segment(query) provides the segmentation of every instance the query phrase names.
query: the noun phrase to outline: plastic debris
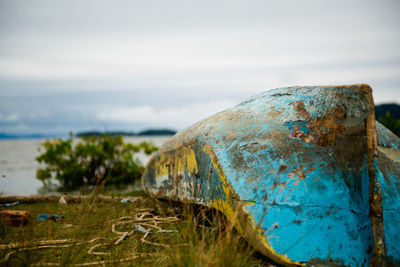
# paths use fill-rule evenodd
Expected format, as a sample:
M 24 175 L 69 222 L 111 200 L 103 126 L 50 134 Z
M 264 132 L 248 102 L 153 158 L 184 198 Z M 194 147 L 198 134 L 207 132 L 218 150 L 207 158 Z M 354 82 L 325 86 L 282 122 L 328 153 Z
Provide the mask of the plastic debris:
M 123 199 L 119 202 L 124 204 L 129 202 L 134 203 L 135 201 L 135 200 L 127 198 L 125 198 Z
M 64 218 L 62 217 L 64 216 L 60 216 L 56 214 L 39 214 L 37 219 L 39 220 L 37 221 L 43 221 L 47 220 L 58 221 Z
M 152 230 L 147 230 L 143 227 L 140 225 L 134 225 L 134 229 L 135 231 L 143 234 L 152 233 L 174 233 L 179 231 L 176 230 L 168 230 L 160 229 L 156 231 Z
M 176 233 L 179 231 L 175 230 L 167 230 L 161 229 L 156 231 L 158 232 L 156 233 Z
M 140 225 L 135 225 L 134 230 L 143 234 L 145 234 L 149 232 L 151 231 L 145 229 L 145 228 Z
M 64 197 L 65 196 L 61 196 L 59 200 L 59 204 L 66 204 L 64 205 L 68 204 Z
M 15 202 L 2 204 L 0 204 L 0 206 L 9 207 L 17 205 L 18 205 L 21 203 L 18 201 Z

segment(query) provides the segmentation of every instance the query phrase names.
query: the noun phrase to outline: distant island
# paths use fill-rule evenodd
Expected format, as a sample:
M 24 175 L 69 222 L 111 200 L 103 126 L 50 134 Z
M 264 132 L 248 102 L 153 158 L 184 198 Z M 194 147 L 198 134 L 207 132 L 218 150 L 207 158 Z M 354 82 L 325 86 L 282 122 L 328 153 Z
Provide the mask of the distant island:
M 117 135 L 126 136 L 168 136 L 176 134 L 176 131 L 168 129 L 149 129 L 147 130 L 142 131 L 135 133 L 136 132 L 118 131 L 109 131 L 105 132 L 95 131 L 90 131 L 80 132 L 74 135 L 78 136 L 76 137 L 96 136 L 100 136 L 105 134 L 113 136 Z
M 98 131 L 89 131 L 79 132 L 74 135 L 78 137 L 93 136 L 100 136 L 106 134 L 114 136 L 116 135 L 127 136 L 173 136 L 176 132 L 175 130 L 167 129 L 149 129 L 138 132 L 122 131 L 108 131 L 104 132 Z M 65 138 L 69 136 L 67 134 L 63 135 L 39 134 L 12 134 L 4 133 L 0 132 L 0 139 L 34 139 L 45 138 L 49 139 L 54 138 Z
M 65 137 L 62 135 L 55 135 L 37 134 L 15 134 L 1 133 L 0 131 L 0 139 L 29 139 L 48 138 L 54 138 Z M 66 134 L 65 136 L 67 136 Z

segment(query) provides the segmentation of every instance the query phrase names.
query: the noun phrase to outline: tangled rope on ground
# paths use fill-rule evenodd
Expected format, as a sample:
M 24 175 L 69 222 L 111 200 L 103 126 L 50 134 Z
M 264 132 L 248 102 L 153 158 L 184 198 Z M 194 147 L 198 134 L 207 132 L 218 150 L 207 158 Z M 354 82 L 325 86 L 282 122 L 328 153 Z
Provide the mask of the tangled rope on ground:
M 171 223 L 176 223 L 182 220 L 175 216 L 162 217 L 155 214 L 155 210 L 149 209 L 142 209 L 133 216 L 127 216 L 116 219 L 110 221 L 111 225 L 111 231 L 120 237 L 112 244 L 116 246 L 120 244 L 135 232 L 143 234 L 141 242 L 156 246 L 166 247 L 169 245 L 149 241 L 145 239 L 151 234 L 162 233 L 172 233 L 179 232 L 175 230 L 162 229 L 160 224 Z M 12 249 L 12 251 L 8 252 L 3 259 L 0 260 L 0 264 L 7 262 L 13 254 L 24 251 L 45 249 L 52 248 L 64 248 L 92 243 L 101 240 L 106 240 L 102 237 L 96 237 L 88 241 L 74 242 L 70 239 L 50 240 L 44 240 L 29 242 L 22 242 L 7 244 L 0 244 L 0 250 L 8 249 Z M 130 257 L 117 260 L 118 261 L 99 261 L 76 264 L 74 266 L 82 266 L 103 265 L 118 262 L 130 261 L 144 255 L 148 256 L 150 253 L 142 253 L 140 254 L 135 254 Z M 102 243 L 97 243 L 89 248 L 87 252 L 90 255 L 95 255 L 97 256 L 110 254 L 104 251 L 96 251 L 96 249 L 104 245 Z M 118 231 L 115 227 L 124 225 L 127 226 L 131 225 L 134 227 L 129 231 Z M 60 263 L 39 263 L 36 265 L 51 266 L 58 266 Z
M 167 233 L 178 232 L 175 230 L 166 230 L 161 228 L 158 224 L 178 222 L 181 220 L 177 216 L 167 217 L 161 217 L 151 212 L 151 210 L 145 210 L 140 213 L 138 213 L 133 217 L 122 217 L 113 221 L 112 228 L 112 232 L 121 236 L 119 238 L 114 244 L 117 245 L 135 232 L 139 232 L 145 235 L 141 239 L 142 242 L 147 243 L 153 245 L 166 247 L 169 245 L 159 243 L 151 242 L 145 239 L 152 233 Z M 130 231 L 121 232 L 116 230 L 116 226 L 125 225 L 128 224 L 133 224 L 134 228 Z M 147 229 L 143 227 L 144 225 Z

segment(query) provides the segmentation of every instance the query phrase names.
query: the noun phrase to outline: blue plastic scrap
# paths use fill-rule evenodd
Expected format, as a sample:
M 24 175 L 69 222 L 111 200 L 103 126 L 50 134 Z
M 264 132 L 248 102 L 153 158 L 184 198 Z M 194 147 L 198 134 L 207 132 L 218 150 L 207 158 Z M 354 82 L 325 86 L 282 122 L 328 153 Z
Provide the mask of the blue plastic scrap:
M 143 227 L 140 225 L 135 225 L 135 226 L 134 230 L 140 233 L 145 234 L 149 232 L 149 230 L 147 230 Z
M 38 219 L 39 223 L 41 221 L 49 220 L 58 221 L 64 218 L 62 217 L 64 216 L 60 216 L 56 214 L 39 214 L 37 219 Z
M 125 198 L 123 199 L 119 202 L 124 204 L 129 202 L 134 203 L 135 201 L 135 200 L 127 198 Z
M 9 207 L 17 205 L 18 205 L 21 203 L 18 201 L 15 202 L 2 204 L 0 204 L 0 206 Z

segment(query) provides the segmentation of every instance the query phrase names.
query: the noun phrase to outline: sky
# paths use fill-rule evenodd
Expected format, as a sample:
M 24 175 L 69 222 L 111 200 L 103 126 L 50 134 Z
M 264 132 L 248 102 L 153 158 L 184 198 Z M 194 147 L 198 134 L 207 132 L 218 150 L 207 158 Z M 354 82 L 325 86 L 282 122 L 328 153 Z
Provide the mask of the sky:
M 299 85 L 321 85 L 367 83 L 373 88 L 375 103 L 400 102 L 400 1 L 340 0 L 283 0 L 277 1 L 259 0 L 228 1 L 152 0 L 107 1 L 97 0 L 0 0 L 0 132 L 11 134 L 66 134 L 70 131 L 107 130 L 138 131 L 149 128 L 169 128 L 178 130 L 188 126 L 203 118 L 232 106 L 258 93 L 275 88 Z

